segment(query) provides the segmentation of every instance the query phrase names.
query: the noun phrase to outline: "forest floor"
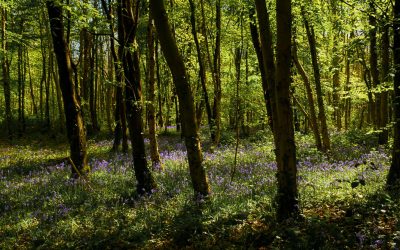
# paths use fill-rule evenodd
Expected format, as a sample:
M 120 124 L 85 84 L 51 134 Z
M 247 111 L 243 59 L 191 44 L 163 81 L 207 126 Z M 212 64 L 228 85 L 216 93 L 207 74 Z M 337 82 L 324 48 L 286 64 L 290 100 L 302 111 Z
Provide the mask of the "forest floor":
M 87 182 L 69 180 L 70 168 L 67 160 L 68 150 L 63 137 L 51 138 L 41 135 L 14 141 L 12 145 L 0 144 L 0 249 L 83 249 L 180 249 L 348 249 L 400 249 L 400 208 L 399 195 L 385 193 L 384 186 L 390 162 L 389 149 L 376 146 L 375 136 L 359 132 L 332 134 L 332 150 L 328 156 L 318 152 L 313 145 L 311 136 L 296 134 L 298 162 L 298 179 L 302 220 L 276 223 L 274 199 L 276 188 L 273 142 L 270 132 L 261 131 L 245 139 L 241 139 L 238 154 L 238 163 L 234 171 L 234 136 L 224 133 L 222 146 L 212 152 L 204 144 L 204 161 L 212 191 L 211 197 L 206 200 L 194 200 L 189 177 L 184 144 L 179 135 L 173 132 L 158 136 L 164 172 L 154 172 L 158 187 L 151 196 L 137 197 L 135 190 L 135 181 L 130 154 L 110 153 L 112 141 L 109 137 L 89 139 L 89 163 L 92 169 Z

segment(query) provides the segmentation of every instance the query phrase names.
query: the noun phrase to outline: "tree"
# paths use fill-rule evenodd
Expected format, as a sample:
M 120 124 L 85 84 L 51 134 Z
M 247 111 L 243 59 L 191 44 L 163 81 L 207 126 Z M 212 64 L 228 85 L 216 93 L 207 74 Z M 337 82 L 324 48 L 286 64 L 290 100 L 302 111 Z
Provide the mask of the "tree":
M 318 116 L 321 123 L 321 130 L 322 136 L 323 150 L 326 151 L 330 150 L 330 142 L 327 124 L 324 101 L 323 98 L 323 94 L 321 84 L 320 68 L 319 67 L 317 54 L 316 43 L 315 35 L 313 26 L 309 24 L 304 7 L 302 7 L 302 12 L 303 20 L 310 48 L 313 69 L 314 73 L 314 77 L 316 88 L 317 101 L 318 105 L 319 112 Z
M 183 123 L 183 134 L 185 141 L 187 152 L 192 183 L 196 198 L 198 195 L 207 196 L 210 194 L 210 190 L 204 168 L 202 164 L 202 155 L 197 125 L 195 115 L 195 109 L 193 95 L 187 78 L 186 69 L 172 33 L 164 5 L 164 1 L 156 0 L 150 0 L 150 7 L 153 19 L 154 19 L 159 41 L 165 58 L 171 71 L 178 96 L 180 104 L 180 110 L 181 120 Z
M 292 29 L 291 24 L 292 20 L 291 5 L 291 0 L 276 0 L 277 28 L 276 79 L 276 103 L 278 112 L 277 117 L 278 117 L 274 132 L 277 144 L 276 146 L 277 150 L 276 156 L 277 160 L 278 171 L 277 175 L 278 179 L 278 209 L 277 213 L 278 219 L 285 219 L 292 216 L 296 216 L 299 212 L 298 202 L 297 181 L 296 154 L 294 135 L 293 118 L 290 100 L 290 88 L 291 78 L 290 69 L 291 49 L 291 41 Z
M 310 115 L 311 125 L 313 132 L 316 145 L 318 150 L 323 150 L 320 134 L 319 130 L 320 131 L 315 108 L 315 104 L 312 90 L 308 75 L 306 73 L 302 65 L 301 65 L 297 55 L 297 47 L 295 39 L 294 39 L 292 47 L 292 57 L 297 70 L 303 79 L 304 84 L 306 89 L 307 96 L 309 107 L 309 111 Z
M 5 7 L 1 7 L 2 28 L 1 32 L 2 50 L 2 60 L 1 62 L 2 66 L 3 86 L 4 90 L 5 108 L 5 118 L 8 135 L 8 137 L 11 141 L 13 132 L 12 131 L 12 124 L 11 101 L 11 94 L 9 76 L 9 60 L 7 55 L 8 47 L 6 28 L 7 20 L 7 11 Z
M 149 131 L 150 148 L 150 152 L 152 163 L 153 169 L 162 169 L 161 161 L 159 152 L 158 148 L 158 144 L 156 130 L 156 120 L 155 107 L 156 103 L 155 96 L 155 49 L 154 34 L 155 34 L 153 21 L 150 14 L 149 16 L 147 34 L 148 56 L 148 90 L 149 94 L 148 103 L 149 101 L 148 109 Z
M 64 37 L 63 15 L 62 6 L 55 1 L 46 1 L 50 23 L 51 35 L 52 35 L 54 51 L 57 59 L 59 76 L 59 82 L 61 89 L 63 98 L 66 120 L 67 134 L 70 146 L 70 158 L 72 162 L 72 177 L 75 178 L 88 173 L 90 169 L 87 163 L 87 158 L 86 137 L 81 106 L 78 101 L 77 93 L 75 91 L 72 74 L 70 52 Z
M 393 30 L 394 34 L 393 53 L 393 61 L 395 69 L 394 82 L 393 110 L 394 114 L 394 137 L 392 153 L 392 161 L 388 176 L 386 185 L 388 189 L 394 189 L 396 186 L 398 188 L 400 180 L 400 0 L 395 0 L 394 9 L 394 13 Z
M 142 115 L 142 99 L 139 54 L 139 53 L 136 47 L 135 49 L 136 39 L 136 34 L 139 18 L 139 1 L 119 0 L 118 12 L 120 45 L 123 49 L 122 58 L 122 62 L 124 69 L 125 87 L 126 101 L 125 99 L 128 126 L 133 150 L 133 161 L 135 174 L 137 181 L 137 190 L 138 194 L 151 193 L 156 186 L 152 174 L 147 165 L 144 139 Z
M 274 103 L 272 109 L 274 138 L 275 144 L 275 152 L 278 169 L 277 177 L 278 183 L 277 204 L 278 202 L 277 216 L 278 220 L 283 220 L 298 215 L 299 211 L 298 202 L 297 179 L 296 150 L 294 136 L 294 131 L 293 116 L 290 99 L 290 91 L 291 77 L 290 68 L 291 54 L 292 27 L 291 8 L 291 0 L 276 0 L 277 28 L 276 59 L 276 77 L 271 88 L 273 93 Z M 274 63 L 273 53 L 271 57 L 272 41 L 266 42 L 266 37 L 270 31 L 267 12 L 265 0 L 256 0 L 257 15 L 258 15 L 265 71 L 270 70 L 267 66 L 268 61 Z

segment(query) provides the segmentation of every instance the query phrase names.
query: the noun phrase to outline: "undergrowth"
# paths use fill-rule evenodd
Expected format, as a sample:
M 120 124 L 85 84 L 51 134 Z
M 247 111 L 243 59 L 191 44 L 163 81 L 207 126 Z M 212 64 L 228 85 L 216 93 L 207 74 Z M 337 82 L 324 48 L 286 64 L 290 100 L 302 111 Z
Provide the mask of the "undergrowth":
M 212 191 L 210 198 L 194 200 L 190 182 L 184 144 L 177 133 L 168 133 L 159 137 L 161 156 L 165 171 L 154 173 L 158 186 L 151 196 L 137 197 L 135 190 L 136 185 L 130 154 L 109 153 L 113 142 L 108 139 L 89 140 L 90 165 L 93 169 L 87 181 L 69 179 L 70 167 L 65 159 L 68 155 L 68 147 L 64 144 L 34 138 L 11 145 L 0 145 L 0 249 L 25 248 L 53 249 L 100 248 L 111 249 L 174 249 L 178 248 L 211 249 L 273 248 L 278 249 L 398 249 L 400 245 L 399 201 L 396 194 L 388 194 L 383 190 L 390 160 L 387 149 L 376 146 L 374 136 L 355 132 L 332 135 L 332 150 L 327 154 L 319 153 L 313 145 L 313 138 L 307 135 L 296 134 L 298 169 L 298 186 L 302 217 L 298 220 L 279 223 L 275 220 L 276 170 L 272 135 L 268 132 L 259 132 L 249 138 L 241 138 L 238 154 L 238 165 L 234 166 L 234 136 L 224 134 L 226 144 L 211 151 L 205 144 L 204 161 Z

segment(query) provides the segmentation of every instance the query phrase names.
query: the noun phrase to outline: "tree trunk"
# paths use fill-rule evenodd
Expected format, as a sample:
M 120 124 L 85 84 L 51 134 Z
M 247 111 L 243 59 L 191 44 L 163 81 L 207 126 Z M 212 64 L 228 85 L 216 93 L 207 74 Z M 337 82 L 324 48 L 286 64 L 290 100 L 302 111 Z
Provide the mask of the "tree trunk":
M 63 133 L 63 128 L 65 123 L 65 119 L 63 111 L 62 103 L 62 99 L 61 95 L 62 95 L 60 87 L 59 78 L 56 69 L 51 69 L 52 71 L 53 76 L 56 88 L 56 93 L 58 110 L 59 114 L 60 132 Z
M 221 101 L 222 97 L 221 76 L 221 0 L 216 0 L 216 35 L 214 57 L 213 63 L 213 67 L 214 73 L 213 71 L 215 81 L 214 82 L 214 99 L 213 112 L 214 132 L 213 145 L 218 146 L 220 142 L 221 132 Z
M 157 113 L 158 119 L 158 124 L 160 128 L 163 128 L 164 124 L 163 113 L 163 104 L 162 99 L 161 78 L 160 71 L 159 54 L 158 50 L 159 46 L 158 45 L 159 43 L 157 38 L 156 41 L 155 55 L 156 71 L 157 84 L 158 92 L 158 115 Z
M 276 97 L 277 111 L 279 112 L 277 122 L 274 126 L 274 133 L 278 144 L 276 154 L 278 170 L 277 176 L 278 178 L 278 192 L 277 194 L 278 206 L 277 215 L 279 221 L 293 216 L 296 217 L 299 213 L 297 183 L 296 150 L 295 145 L 292 110 L 290 100 L 290 90 L 291 78 L 290 67 L 291 53 L 291 25 L 292 21 L 291 4 L 291 0 L 276 0 L 277 26 L 277 38 L 276 89 Z
M 336 1 L 331 1 L 333 24 L 333 37 L 332 60 L 332 73 L 333 97 L 332 95 L 334 110 L 334 120 L 336 124 L 336 128 L 339 132 L 342 128 L 341 116 L 342 116 L 341 111 L 340 88 L 340 52 L 338 46 L 339 40 L 338 38 L 340 34 L 339 19 Z
M 345 71 L 346 75 L 345 94 L 345 130 L 347 131 L 349 128 L 351 120 L 351 105 L 350 86 L 350 78 L 351 74 L 350 69 L 350 58 L 351 52 L 349 48 L 346 53 L 346 62 Z M 350 35 L 350 39 L 352 36 L 354 35 Z
M 183 130 L 189 163 L 190 172 L 192 183 L 196 197 L 199 195 L 206 196 L 210 194 L 210 190 L 207 179 L 204 167 L 202 165 L 202 155 L 198 130 L 196 125 L 194 99 L 189 83 L 187 79 L 186 70 L 171 30 L 164 5 L 164 1 L 154 0 L 150 0 L 150 7 L 158 34 L 162 50 L 172 73 L 176 89 L 180 103 L 180 109 L 181 119 L 184 123 Z
M 383 87 L 381 91 L 380 102 L 380 118 L 381 124 L 379 136 L 379 145 L 383 145 L 388 143 L 388 130 L 386 127 L 389 121 L 388 116 L 388 83 L 390 80 L 390 43 L 389 28 L 390 28 L 389 24 L 385 24 L 383 28 L 382 38 L 381 45 L 381 64 L 382 70 L 381 79 Z
M 142 113 L 142 98 L 139 62 L 139 53 L 137 49 L 133 52 L 131 50 L 135 48 L 136 38 L 136 34 L 139 16 L 139 1 L 120 0 L 118 8 L 120 38 L 121 40 L 121 45 L 123 49 L 122 62 L 124 69 L 125 87 L 126 101 L 125 99 L 128 125 L 133 151 L 133 157 L 134 169 L 137 182 L 137 194 L 152 193 L 156 185 L 151 172 L 148 167 L 147 164 L 144 140 Z
M 13 133 L 12 130 L 12 123 L 11 102 L 11 96 L 9 72 L 9 67 L 8 52 L 7 54 L 8 48 L 7 35 L 6 31 L 7 17 L 7 12 L 5 8 L 2 8 L 2 31 L 1 35 L 2 47 L 2 71 L 3 83 L 5 102 L 5 119 L 8 136 L 9 140 L 12 140 Z
M 271 27 L 270 23 L 269 14 L 266 8 L 266 0 L 255 0 L 257 14 L 260 32 L 259 31 L 261 44 L 263 59 L 263 65 L 266 76 L 267 92 L 269 93 L 271 102 L 271 106 L 272 120 L 270 124 L 273 132 L 274 130 L 274 122 L 277 118 L 273 116 L 277 114 L 276 108 L 275 87 L 275 67 L 273 45 Z
M 31 71 L 28 49 L 26 49 L 26 56 L 28 71 L 29 76 L 29 80 L 30 96 L 32 100 L 33 113 L 38 119 L 38 111 L 37 106 L 35 101 L 35 97 L 34 93 L 33 84 L 32 78 Z
M 150 153 L 152 162 L 152 166 L 153 170 L 162 170 L 161 160 L 158 148 L 158 144 L 156 130 L 156 120 L 155 107 L 156 103 L 155 96 L 155 57 L 154 26 L 152 18 L 150 16 L 148 23 L 148 32 L 147 36 L 148 52 L 148 83 L 149 91 L 148 89 L 149 94 L 148 99 L 149 106 L 148 107 L 149 132 L 150 148 Z
M 309 78 L 304 69 L 300 63 L 298 59 L 297 52 L 297 46 L 294 38 L 294 40 L 292 48 L 293 49 L 292 54 L 293 61 L 297 69 L 303 80 L 306 90 L 309 107 L 310 118 L 313 132 L 316 145 L 318 150 L 322 151 L 323 149 L 319 130 L 320 131 L 318 123 L 317 118 L 314 99 Z
M 302 14 L 305 27 L 310 48 L 314 73 L 314 78 L 316 86 L 316 90 L 317 100 L 319 112 L 318 118 L 321 123 L 322 141 L 324 151 L 330 151 L 330 142 L 325 111 L 323 96 L 320 75 L 320 71 L 318 63 L 315 36 L 313 26 L 308 23 L 304 9 L 302 9 Z
M 87 162 L 86 136 L 84 127 L 82 111 L 78 101 L 73 82 L 70 53 L 64 38 L 63 16 L 61 7 L 53 1 L 47 1 L 47 6 L 54 49 L 58 64 L 60 81 L 59 80 L 64 102 L 64 110 L 66 117 L 66 121 L 67 133 L 70 145 L 70 158 L 73 164 L 72 171 L 72 177 L 76 178 L 87 173 L 90 169 Z
M 91 39 L 91 44 L 90 67 L 90 74 L 88 71 L 89 77 L 89 109 L 91 122 L 91 126 L 92 132 L 96 133 L 100 131 L 100 129 L 97 120 L 97 111 L 96 107 L 97 93 L 97 76 L 98 74 L 96 64 L 97 66 L 96 60 L 97 62 L 97 41 L 96 37 L 92 36 Z
M 370 7 L 369 24 L 371 28 L 369 32 L 370 40 L 370 66 L 372 81 L 372 86 L 375 90 L 379 89 L 380 84 L 378 64 L 377 43 L 377 23 L 375 15 L 376 15 L 375 5 L 374 1 L 370 1 Z M 381 126 L 381 117 L 378 113 L 380 110 L 380 95 L 379 91 L 375 91 L 375 105 L 373 108 L 375 111 L 375 115 L 373 118 L 374 127 L 379 130 Z
M 191 17 L 190 17 L 192 29 L 192 33 L 194 40 L 197 52 L 197 56 L 199 67 L 199 72 L 201 85 L 203 93 L 204 102 L 205 104 L 208 121 L 208 123 L 210 130 L 211 136 L 211 140 L 215 139 L 215 135 L 213 131 L 213 120 L 211 106 L 209 100 L 206 83 L 207 83 L 205 67 L 203 56 L 198 38 L 197 34 L 195 12 L 196 12 L 195 5 L 193 0 L 189 0 L 191 12 Z M 200 123 L 199 119 L 198 122 Z
M 264 67 L 263 54 L 262 56 L 261 46 L 259 38 L 259 35 L 256 24 L 255 10 L 252 6 L 249 12 L 250 12 L 250 29 L 251 33 L 252 41 L 256 54 L 262 81 L 262 86 L 264 99 L 266 107 L 268 119 L 268 123 L 272 131 L 272 119 L 271 96 L 270 91 L 268 85 L 268 81 L 266 71 Z
M 400 0 L 395 0 L 394 11 L 393 28 L 394 36 L 393 51 L 394 53 L 393 58 L 393 62 L 395 67 L 394 86 L 393 113 L 394 111 L 394 136 L 392 156 L 392 161 L 388 176 L 386 185 L 389 190 L 400 190 L 398 189 L 400 182 Z

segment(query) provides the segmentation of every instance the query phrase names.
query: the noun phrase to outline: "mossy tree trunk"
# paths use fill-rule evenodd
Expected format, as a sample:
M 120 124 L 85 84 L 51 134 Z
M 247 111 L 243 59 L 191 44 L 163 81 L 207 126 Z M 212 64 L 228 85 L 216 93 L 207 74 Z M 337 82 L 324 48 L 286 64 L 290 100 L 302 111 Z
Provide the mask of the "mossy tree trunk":
M 205 170 L 202 164 L 202 155 L 198 130 L 196 124 L 194 98 L 187 78 L 185 66 L 172 33 L 164 5 L 164 1 L 156 0 L 150 0 L 150 7 L 158 34 L 158 36 L 163 53 L 173 75 L 173 79 L 180 103 L 180 110 L 181 120 L 183 123 L 183 134 L 185 141 L 189 163 L 190 173 L 195 196 L 199 195 L 206 196 L 210 194 L 210 190 Z
M 148 73 L 148 94 L 149 92 L 148 100 L 149 104 L 148 105 L 148 113 L 149 131 L 150 149 L 150 153 L 152 164 L 153 170 L 162 170 L 161 160 L 158 148 L 157 134 L 156 127 L 156 115 L 155 108 L 156 104 L 155 87 L 155 40 L 154 42 L 155 34 L 155 30 L 154 24 L 152 18 L 149 18 L 148 25 L 147 33 L 148 56 L 148 67 L 147 65 Z
M 151 172 L 147 165 L 144 139 L 142 115 L 142 96 L 140 72 L 139 53 L 136 47 L 136 34 L 139 18 L 139 1 L 119 0 L 118 13 L 120 32 L 119 36 L 122 48 L 123 48 L 122 58 L 122 62 L 124 69 L 125 91 L 125 98 L 127 119 L 133 152 L 133 161 L 135 174 L 137 181 L 137 190 L 138 194 L 151 193 L 154 188 L 156 188 L 156 184 L 154 180 Z
M 78 101 L 77 95 L 75 91 L 73 80 L 70 53 L 64 37 L 63 14 L 62 7 L 54 1 L 47 1 L 47 7 L 49 16 L 51 32 L 53 43 L 54 51 L 57 59 L 59 75 L 59 82 L 63 98 L 64 106 L 64 110 L 66 118 L 67 135 L 70 143 L 70 157 L 73 164 L 72 171 L 72 177 L 76 178 L 87 173 L 90 169 L 87 163 L 86 135 L 83 120 L 83 116 L 81 107 Z

